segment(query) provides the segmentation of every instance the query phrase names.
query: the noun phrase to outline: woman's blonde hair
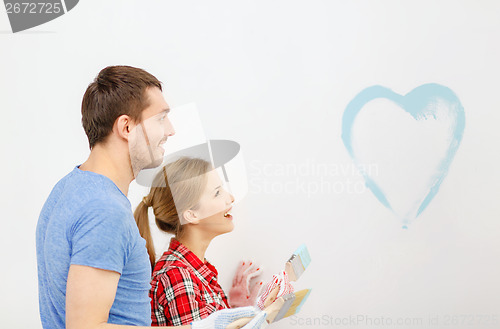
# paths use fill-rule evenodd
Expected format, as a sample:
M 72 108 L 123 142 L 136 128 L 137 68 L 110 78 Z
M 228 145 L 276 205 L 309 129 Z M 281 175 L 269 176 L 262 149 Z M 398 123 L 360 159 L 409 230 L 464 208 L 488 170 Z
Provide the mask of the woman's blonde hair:
M 140 234 L 146 241 L 146 246 L 149 256 L 152 268 L 154 268 L 156 255 L 149 225 L 148 210 L 150 205 L 153 209 L 156 225 L 162 231 L 172 234 L 178 238 L 182 236 L 184 232 L 183 226 L 181 220 L 182 213 L 186 210 L 191 209 L 196 209 L 198 203 L 205 188 L 207 181 L 206 173 L 213 169 L 208 161 L 198 158 L 181 157 L 181 158 L 164 166 L 154 179 L 152 187 L 148 195 L 144 197 L 135 210 L 134 215 Z

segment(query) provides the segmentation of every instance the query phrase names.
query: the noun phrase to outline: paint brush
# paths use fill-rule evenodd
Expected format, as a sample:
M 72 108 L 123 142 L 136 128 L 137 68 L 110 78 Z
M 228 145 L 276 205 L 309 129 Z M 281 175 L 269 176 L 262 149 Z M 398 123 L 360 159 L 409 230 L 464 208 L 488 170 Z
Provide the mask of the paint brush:
M 304 272 L 311 262 L 311 258 L 307 248 L 305 244 L 302 244 L 292 255 L 289 259 L 285 264 L 285 271 L 288 277 L 289 281 L 296 282 Z M 269 292 L 269 294 L 261 307 L 263 309 L 267 307 L 273 303 L 276 299 L 280 290 L 280 286 L 279 285 Z
M 286 263 L 285 266 L 285 271 L 286 271 L 290 281 L 297 281 L 298 279 L 304 272 L 311 262 L 311 258 L 307 248 L 305 244 L 302 244 L 294 253 Z
M 266 319 L 269 323 L 273 323 L 278 321 L 282 319 L 298 313 L 309 296 L 312 289 L 304 289 L 297 292 L 291 293 L 281 297 L 284 301 L 283 305 L 273 318 L 274 312 L 270 313 Z
M 274 302 L 269 306 L 264 309 L 267 313 L 266 320 L 269 323 L 273 323 L 278 321 L 282 319 L 298 313 L 310 294 L 311 289 L 305 289 L 300 291 L 293 293 L 288 294 L 280 297 Z M 241 318 L 233 322 L 226 327 L 226 329 L 238 329 L 246 325 L 253 318 L 248 317 L 244 318 Z

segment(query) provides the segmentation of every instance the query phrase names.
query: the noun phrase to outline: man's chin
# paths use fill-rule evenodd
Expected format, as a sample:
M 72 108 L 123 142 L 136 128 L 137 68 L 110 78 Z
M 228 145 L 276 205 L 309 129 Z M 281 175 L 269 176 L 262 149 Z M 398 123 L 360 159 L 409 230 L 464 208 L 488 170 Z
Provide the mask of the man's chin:
M 141 169 L 151 169 L 156 168 L 162 164 L 163 160 L 163 158 L 159 158 L 157 159 L 156 159 L 152 162 L 148 164 L 147 164 Z
M 131 163 L 134 179 L 139 173 L 139 172 L 145 169 L 153 169 L 158 167 L 162 164 L 163 160 L 163 157 L 152 162 L 140 161 L 136 161 Z

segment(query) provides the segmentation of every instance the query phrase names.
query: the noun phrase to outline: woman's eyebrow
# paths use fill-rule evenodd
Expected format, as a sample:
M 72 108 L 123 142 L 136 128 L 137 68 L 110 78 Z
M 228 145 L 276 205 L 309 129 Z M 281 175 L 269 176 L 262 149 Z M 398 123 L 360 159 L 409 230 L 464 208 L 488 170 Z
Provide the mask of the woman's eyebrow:
M 216 190 L 222 187 L 221 186 L 221 185 L 218 186 L 213 189 Z

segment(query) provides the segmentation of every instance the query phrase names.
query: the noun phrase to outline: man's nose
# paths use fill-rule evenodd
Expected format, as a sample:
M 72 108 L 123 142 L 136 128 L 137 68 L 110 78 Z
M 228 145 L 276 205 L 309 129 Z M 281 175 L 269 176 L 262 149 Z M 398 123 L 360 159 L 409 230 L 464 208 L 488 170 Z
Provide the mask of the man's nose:
M 165 136 L 170 136 L 168 137 L 175 135 L 175 131 L 173 126 L 169 118 L 167 117 L 165 121 Z

